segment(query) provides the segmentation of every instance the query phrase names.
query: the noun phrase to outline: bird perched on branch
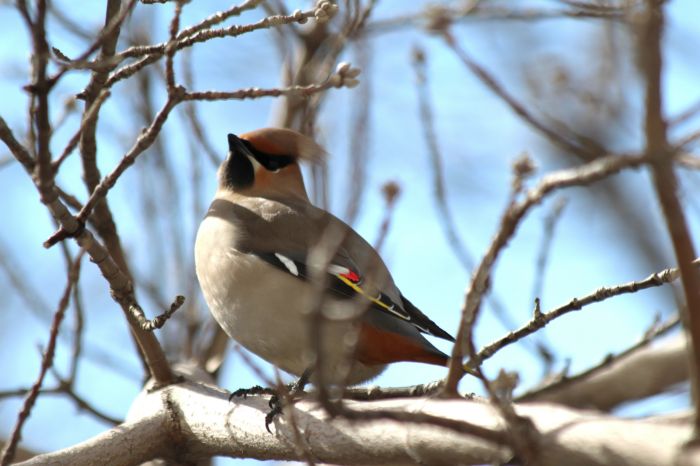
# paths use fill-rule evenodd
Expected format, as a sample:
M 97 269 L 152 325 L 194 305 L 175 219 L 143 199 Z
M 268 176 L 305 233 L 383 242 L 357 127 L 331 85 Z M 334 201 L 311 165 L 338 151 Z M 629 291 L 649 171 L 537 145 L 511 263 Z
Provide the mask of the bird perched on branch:
M 214 317 L 228 335 L 249 350 L 283 370 L 303 378 L 302 387 L 317 367 L 328 383 L 354 385 L 375 377 L 391 362 L 412 361 L 445 366 L 449 357 L 432 345 L 422 334 L 428 334 L 451 341 L 455 340 L 402 295 L 377 252 L 350 227 L 331 214 L 312 205 L 307 197 L 299 162 L 319 163 L 326 156 L 325 150 L 308 137 L 288 129 L 266 128 L 240 135 L 228 134 L 229 154 L 219 169 L 216 195 L 198 231 L 195 248 L 196 272 L 206 301 Z M 314 358 L 318 348 L 320 363 Z

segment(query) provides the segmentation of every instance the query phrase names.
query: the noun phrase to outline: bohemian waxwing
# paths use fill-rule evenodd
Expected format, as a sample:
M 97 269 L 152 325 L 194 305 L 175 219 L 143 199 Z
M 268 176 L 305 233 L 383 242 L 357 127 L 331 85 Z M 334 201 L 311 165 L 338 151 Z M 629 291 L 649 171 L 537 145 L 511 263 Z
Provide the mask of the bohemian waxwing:
M 401 294 L 377 252 L 349 226 L 331 214 L 312 205 L 307 196 L 298 161 L 319 162 L 326 152 L 310 138 L 288 129 L 265 128 L 238 136 L 228 134 L 229 154 L 219 169 L 216 195 L 198 231 L 195 247 L 196 272 L 206 301 L 214 317 L 228 335 L 249 350 L 283 370 L 298 376 L 307 375 L 314 366 L 312 347 L 315 337 L 323 355 L 323 372 L 328 382 L 357 384 L 377 376 L 389 363 L 407 360 L 445 366 L 449 358 L 421 335 L 425 333 L 451 341 L 455 340 Z M 310 316 L 319 297 L 308 256 L 330 227 L 341 242 L 327 268 L 326 290 L 322 302 L 323 317 L 320 330 L 313 336 L 310 330 Z M 359 305 L 363 311 L 358 320 L 358 311 Z

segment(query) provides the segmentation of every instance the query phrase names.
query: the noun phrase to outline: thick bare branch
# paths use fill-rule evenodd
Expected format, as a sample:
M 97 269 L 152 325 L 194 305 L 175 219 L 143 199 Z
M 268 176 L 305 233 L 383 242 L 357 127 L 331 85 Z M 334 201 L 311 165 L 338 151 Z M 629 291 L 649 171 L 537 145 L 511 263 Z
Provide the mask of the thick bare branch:
M 134 415 L 128 423 L 66 450 L 40 456 L 21 464 L 25 466 L 51 463 L 72 465 L 103 464 L 118 465 L 137 464 L 159 456 L 188 463 L 215 455 L 281 460 L 300 459 L 300 454 L 294 443 L 294 434 L 289 423 L 282 419 L 275 421 L 275 436 L 266 432 L 263 420 L 268 409 L 266 398 L 252 397 L 229 404 L 226 393 L 200 385 L 184 383 L 141 396 L 131 411 Z M 361 416 L 356 422 L 341 418 L 329 419 L 314 403 L 299 402 L 293 406 L 297 425 L 304 435 L 308 449 L 317 461 L 335 464 L 386 464 L 419 462 L 423 464 L 479 464 L 504 463 L 512 457 L 508 449 L 479 437 L 478 430 L 464 431 L 447 427 L 448 422 L 454 423 L 454 427 L 473 425 L 485 432 L 503 435 L 504 424 L 493 407 L 483 403 L 459 400 L 402 399 L 377 402 L 352 402 L 348 405 Z M 653 466 L 672 463 L 678 450 L 690 435 L 691 429 L 687 423 L 616 419 L 612 417 L 542 404 L 516 406 L 518 414 L 533 419 L 545 438 L 540 466 L 604 466 Z M 445 425 L 422 422 L 433 418 L 440 419 Z M 186 453 L 181 449 L 186 444 Z
M 696 257 L 695 249 L 682 206 L 678 196 L 678 182 L 673 168 L 672 151 L 667 140 L 667 127 L 663 114 L 663 100 L 661 79 L 662 69 L 662 43 L 664 20 L 663 2 L 659 0 L 646 0 L 647 7 L 638 44 L 641 70 L 646 81 L 644 126 L 646 141 L 646 151 L 651 166 L 653 183 L 674 251 L 680 272 L 687 308 L 685 323 L 691 338 L 691 384 L 693 388 L 696 414 L 696 435 L 700 434 L 700 348 L 700 275 L 693 262 Z
M 620 357 L 607 358 L 602 364 L 582 374 L 564 378 L 544 387 L 534 389 L 518 397 L 518 402 L 551 402 L 577 408 L 595 409 L 608 411 L 623 403 L 641 399 L 664 392 L 674 385 L 688 380 L 687 349 L 688 342 L 681 334 L 668 341 L 652 346 L 648 344 L 650 340 L 644 339 Z

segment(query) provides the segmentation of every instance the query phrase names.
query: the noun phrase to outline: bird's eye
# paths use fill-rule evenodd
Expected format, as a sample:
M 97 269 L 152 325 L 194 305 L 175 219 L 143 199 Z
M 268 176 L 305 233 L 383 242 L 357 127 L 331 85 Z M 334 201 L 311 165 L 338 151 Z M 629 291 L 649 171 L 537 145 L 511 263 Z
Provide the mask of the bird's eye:
M 257 161 L 266 169 L 274 173 L 291 164 L 295 160 L 292 157 L 283 155 L 272 155 L 268 154 L 258 151 L 257 150 L 254 154 Z

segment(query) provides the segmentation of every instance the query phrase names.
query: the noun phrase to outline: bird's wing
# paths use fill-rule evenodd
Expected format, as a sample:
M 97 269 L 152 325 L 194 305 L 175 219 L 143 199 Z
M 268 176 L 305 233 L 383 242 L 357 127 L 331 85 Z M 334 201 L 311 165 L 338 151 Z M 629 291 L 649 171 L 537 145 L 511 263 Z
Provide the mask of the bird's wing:
M 306 260 L 309 250 L 320 241 L 323 233 L 329 225 L 338 226 L 344 236 L 343 241 L 331 260 L 328 269 L 327 291 L 341 299 L 363 298 L 367 300 L 371 312 L 378 312 L 410 324 L 421 332 L 451 341 L 455 340 L 402 295 L 395 285 L 385 265 L 375 250 L 354 230 L 336 217 L 309 204 L 299 205 L 292 201 L 278 201 L 249 199 L 232 208 L 237 209 L 236 216 L 241 219 L 245 218 L 244 225 L 257 225 L 253 230 L 241 236 L 241 240 L 237 247 L 241 252 L 252 254 L 280 270 L 304 281 L 311 280 L 311 268 Z
M 380 291 L 374 296 L 369 294 L 363 286 L 364 277 L 357 268 L 347 265 L 340 265 L 343 261 L 331 261 L 327 269 L 328 279 L 327 289 L 337 297 L 347 299 L 351 299 L 359 295 L 363 296 L 370 302 L 373 307 L 406 321 L 411 321 L 411 315 L 403 307 L 396 303 L 386 294 Z M 250 252 L 264 261 L 306 282 L 310 279 L 310 271 L 305 259 L 292 253 L 270 252 Z
M 348 263 L 345 251 L 341 251 L 331 262 L 327 269 L 327 291 L 342 299 L 352 299 L 360 296 L 368 301 L 370 312 L 381 312 L 405 322 L 409 323 L 421 332 L 451 341 L 454 341 L 453 337 L 436 324 L 400 293 L 400 300 L 393 299 L 386 291 L 369 292 L 364 285 L 365 278 L 360 269 Z M 306 262 L 306 258 L 301 255 L 288 252 L 250 251 L 250 253 L 255 255 L 269 264 L 301 280 L 307 281 L 311 279 L 309 267 Z

